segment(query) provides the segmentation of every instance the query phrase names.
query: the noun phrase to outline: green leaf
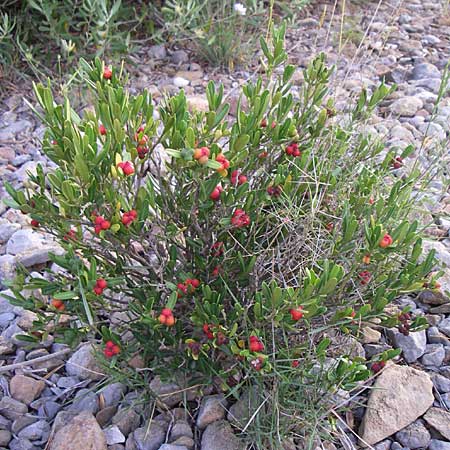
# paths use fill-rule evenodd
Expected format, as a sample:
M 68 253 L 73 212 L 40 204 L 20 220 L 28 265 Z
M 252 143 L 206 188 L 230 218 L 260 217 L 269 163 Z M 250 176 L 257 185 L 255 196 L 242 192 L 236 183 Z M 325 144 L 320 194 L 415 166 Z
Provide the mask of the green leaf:
M 249 142 L 250 138 L 250 136 L 246 134 L 243 134 L 236 139 L 233 146 L 233 150 L 237 152 L 241 151 L 247 144 Z

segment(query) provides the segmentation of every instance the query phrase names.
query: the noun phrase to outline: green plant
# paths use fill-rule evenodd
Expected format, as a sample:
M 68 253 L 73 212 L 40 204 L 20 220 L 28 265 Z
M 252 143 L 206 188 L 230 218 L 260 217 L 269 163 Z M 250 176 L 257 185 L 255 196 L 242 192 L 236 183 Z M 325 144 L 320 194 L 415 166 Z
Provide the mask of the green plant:
M 86 83 L 95 95 L 95 109 L 79 117 L 66 98 L 64 104 L 56 105 L 49 86 L 34 86 L 40 111 L 35 111 L 48 128 L 43 143 L 43 152 L 58 166 L 53 172 L 30 175 L 31 190 L 20 192 L 7 185 L 10 205 L 31 216 L 34 225 L 55 236 L 67 252 L 51 258 L 62 270 L 37 279 L 23 272 L 10 285 L 14 295 L 9 300 L 35 312 L 38 318 L 26 339 L 32 344 L 52 330 L 58 339 L 73 345 L 86 338 L 99 339 L 99 357 L 112 376 L 143 387 L 153 372 L 168 378 L 183 372 L 189 383 L 213 383 L 232 397 L 246 385 L 255 390 L 257 408 L 246 424 L 239 425 L 260 448 L 280 448 L 284 436 L 313 439 L 314 433 L 330 432 L 330 411 L 343 394 L 384 366 L 385 361 L 399 354 L 394 350 L 375 356 L 370 362 L 353 356 L 344 345 L 336 355 L 330 345 L 336 333 L 358 338 L 362 326 L 397 327 L 404 333 L 426 327 L 423 317 L 412 317 L 407 309 L 391 314 L 384 308 L 402 293 L 413 292 L 432 285 L 439 274 L 430 275 L 435 262 L 433 252 L 421 261 L 421 241 L 418 223 L 407 219 L 412 203 L 411 192 L 424 175 L 415 169 L 397 177 L 397 168 L 414 148 L 384 150 L 383 143 L 365 136 L 358 128 L 392 90 L 382 84 L 370 94 L 363 90 L 354 108 L 347 114 L 335 112 L 327 87 L 333 70 L 326 66 L 324 55 L 317 56 L 304 72 L 305 83 L 298 101 L 290 94 L 290 80 L 294 71 L 283 48 L 285 27 L 271 30 L 271 40 L 260 39 L 268 76 L 243 86 L 246 108 L 239 105 L 235 120 L 228 119 L 229 105 L 223 102 L 223 87 L 208 84 L 208 113 L 189 113 L 184 92 L 164 100 L 157 120 L 149 92 L 132 97 L 124 88 L 126 80 L 121 70 L 108 69 L 97 59 L 93 65 L 81 61 Z M 148 370 L 136 372 L 128 363 L 137 357 Z

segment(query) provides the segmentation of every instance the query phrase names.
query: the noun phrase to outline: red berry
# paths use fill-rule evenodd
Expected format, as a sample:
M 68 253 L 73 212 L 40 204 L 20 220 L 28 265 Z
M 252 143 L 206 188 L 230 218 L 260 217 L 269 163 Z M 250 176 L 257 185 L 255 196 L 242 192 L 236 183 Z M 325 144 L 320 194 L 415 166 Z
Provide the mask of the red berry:
M 105 67 L 104 70 L 103 74 L 103 78 L 108 80 L 112 78 L 112 71 L 109 67 Z
M 97 295 L 102 295 L 103 291 L 103 289 L 97 286 L 96 285 L 93 289 L 94 293 Z
M 102 289 L 105 289 L 107 287 L 107 283 L 105 279 L 101 278 L 96 280 L 96 286 Z
M 303 313 L 301 305 L 300 307 L 299 307 L 295 309 L 291 309 L 290 312 L 292 319 L 292 320 L 296 321 L 300 320 L 303 316 Z
M 379 244 L 379 246 L 382 248 L 386 248 L 393 244 L 393 238 L 387 233 L 380 239 Z
M 105 349 L 104 351 L 104 355 L 108 358 L 112 358 L 114 355 L 115 354 L 111 351 L 113 350 L 107 349 Z
M 100 224 L 102 230 L 106 230 L 110 228 L 111 224 L 109 221 L 105 220 L 101 223 L 101 226 Z
M 298 360 L 296 360 L 292 361 L 292 365 L 291 363 L 292 368 L 297 368 L 299 365 L 300 364 Z
M 37 220 L 33 219 L 31 221 L 31 226 L 35 228 L 37 228 L 41 225 L 40 224 Z
M 103 223 L 104 219 L 103 217 L 99 216 L 98 215 L 95 219 L 94 223 L 97 225 L 101 225 Z
M 173 314 L 171 309 L 169 308 L 163 308 L 161 312 L 161 314 L 167 317 L 171 316 Z
M 106 345 L 105 343 L 106 348 L 111 348 L 115 345 L 113 341 L 110 340 L 106 342 Z
M 115 345 L 114 344 L 112 348 L 112 352 L 115 356 L 116 355 L 120 353 L 120 347 L 116 344 Z
M 107 130 L 106 128 L 102 123 L 99 127 L 99 131 L 100 135 L 105 135 L 107 134 Z
M 200 285 L 200 281 L 197 279 L 193 279 L 191 280 L 191 284 L 194 288 L 198 288 Z
M 216 186 L 213 190 L 210 195 L 210 199 L 214 201 L 218 201 L 220 199 L 221 193 L 221 189 L 220 191 L 219 186 Z
M 261 120 L 260 126 L 263 128 L 267 127 L 267 121 L 265 118 Z

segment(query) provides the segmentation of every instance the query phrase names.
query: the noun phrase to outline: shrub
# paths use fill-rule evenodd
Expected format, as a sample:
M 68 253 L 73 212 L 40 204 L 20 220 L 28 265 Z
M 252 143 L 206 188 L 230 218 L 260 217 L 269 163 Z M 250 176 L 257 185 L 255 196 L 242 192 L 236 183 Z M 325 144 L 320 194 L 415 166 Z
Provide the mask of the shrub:
M 374 109 L 392 90 L 382 84 L 370 94 L 363 91 L 352 109 L 337 113 L 327 92 L 332 70 L 326 66 L 324 54 L 315 58 L 305 71 L 300 98 L 292 96 L 289 82 L 294 72 L 283 49 L 285 28 L 273 30 L 270 42 L 261 39 L 268 74 L 244 85 L 235 119 L 228 116 L 229 106 L 223 102 L 223 87 L 207 85 L 208 113 L 188 112 L 184 92 L 164 100 L 157 112 L 148 91 L 134 97 L 124 89 L 125 77 L 120 70 L 107 68 L 97 59 L 94 65 L 82 62 L 86 85 L 95 95 L 95 109 L 78 116 L 66 98 L 64 104 L 55 105 L 50 87 L 35 85 L 39 116 L 47 126 L 42 151 L 57 165 L 53 172 L 30 175 L 31 188 L 22 193 L 7 185 L 11 198 L 8 204 L 31 216 L 34 226 L 57 237 L 66 254 L 51 259 L 63 269 L 37 279 L 22 272 L 11 285 L 15 302 L 39 315 L 28 340 L 37 342 L 52 330 L 61 341 L 74 345 L 83 339 L 97 339 L 99 357 L 114 377 L 145 386 L 152 373 L 167 378 L 183 372 L 191 383 L 215 383 L 232 396 L 245 385 L 257 386 L 258 411 L 244 428 L 248 432 L 257 427 L 254 438 L 262 448 L 279 448 L 279 435 L 306 435 L 327 417 L 329 406 L 342 400 L 342 392 L 354 388 L 399 352 L 389 351 L 368 360 L 352 356 L 351 346 L 333 347 L 333 336 L 359 337 L 362 326 L 385 327 L 399 326 L 403 334 L 426 327 L 422 317 L 412 317 L 407 310 L 388 312 L 387 306 L 401 294 L 435 284 L 433 253 L 422 259 L 419 223 L 407 219 L 412 201 L 411 192 L 422 176 L 417 170 L 408 171 L 404 160 L 414 149 L 385 149 L 382 143 L 359 130 Z M 128 363 L 138 358 L 147 370 L 137 372 Z

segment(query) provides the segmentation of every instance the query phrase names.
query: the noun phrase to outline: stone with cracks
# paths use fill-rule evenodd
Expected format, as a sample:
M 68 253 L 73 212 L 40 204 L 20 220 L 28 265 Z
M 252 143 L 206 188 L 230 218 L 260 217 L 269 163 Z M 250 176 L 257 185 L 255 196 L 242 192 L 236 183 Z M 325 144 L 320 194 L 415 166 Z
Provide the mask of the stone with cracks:
M 371 392 L 363 419 L 359 431 L 362 445 L 373 445 L 408 426 L 427 411 L 434 401 L 432 382 L 428 374 L 410 367 L 393 365 L 387 368 L 377 379 Z
M 424 420 L 433 428 L 439 432 L 442 436 L 449 440 L 450 440 L 450 412 L 440 408 L 432 407 L 427 412 L 424 416 Z

